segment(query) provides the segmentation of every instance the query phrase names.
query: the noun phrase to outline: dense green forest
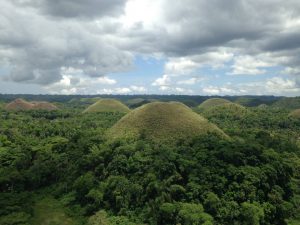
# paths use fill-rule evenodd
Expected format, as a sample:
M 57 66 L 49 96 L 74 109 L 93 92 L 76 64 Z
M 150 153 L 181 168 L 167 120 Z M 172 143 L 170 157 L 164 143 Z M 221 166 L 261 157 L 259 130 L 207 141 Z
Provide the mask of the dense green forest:
M 300 118 L 290 116 L 291 111 L 300 107 L 300 98 L 286 98 L 267 96 L 225 97 L 232 102 L 207 108 L 197 106 L 208 98 L 199 96 L 108 96 L 118 99 L 132 109 L 157 101 L 179 101 L 190 107 L 196 113 L 215 125 L 226 134 L 225 138 L 209 133 L 194 133 L 192 138 L 174 140 L 170 143 L 163 141 L 152 141 L 143 133 L 136 139 L 112 139 L 109 131 L 127 113 L 115 111 L 81 113 L 100 98 L 93 96 L 26 96 L 0 95 L 0 225 L 140 225 L 144 224 L 221 225 L 293 225 L 300 224 Z M 32 101 L 39 100 L 52 102 L 60 109 L 56 110 L 6 110 L 4 105 L 18 97 L 22 97 Z M 176 122 L 181 115 L 170 114 Z

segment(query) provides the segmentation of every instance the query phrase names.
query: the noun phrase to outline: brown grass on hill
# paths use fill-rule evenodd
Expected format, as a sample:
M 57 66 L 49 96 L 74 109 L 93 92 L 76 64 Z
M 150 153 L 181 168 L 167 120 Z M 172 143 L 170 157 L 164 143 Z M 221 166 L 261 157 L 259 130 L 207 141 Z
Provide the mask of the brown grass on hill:
M 264 104 L 260 104 L 260 105 L 256 107 L 260 109 L 264 109 L 268 108 L 268 105 Z
M 202 103 L 198 106 L 198 109 L 204 110 L 217 106 L 226 104 L 231 103 L 232 103 L 232 102 L 226 99 L 220 98 L 211 98 L 209 99 L 208 99 Z
M 87 113 L 102 112 L 117 112 L 126 113 L 130 111 L 130 109 L 125 105 L 121 102 L 115 99 L 104 98 L 106 99 L 101 99 L 91 105 L 83 111 L 83 113 Z
M 175 143 L 179 140 L 187 140 L 204 134 L 213 133 L 221 137 L 229 137 L 215 125 L 209 122 L 203 117 L 194 112 L 184 104 L 176 102 L 171 102 L 167 103 L 163 102 L 155 102 L 153 103 L 149 103 L 138 108 L 130 112 L 114 125 L 108 132 L 108 137 L 115 139 L 123 138 L 134 139 L 138 139 L 142 136 L 147 139 L 157 142 L 162 142 Z
M 218 118 L 222 118 L 241 119 L 246 117 L 250 112 L 247 108 L 238 104 L 234 103 L 226 103 L 224 104 L 217 105 L 213 107 L 211 107 L 206 109 L 201 112 L 202 115 L 209 119 L 216 117 Z
M 300 109 L 295 109 L 297 110 L 293 110 L 289 115 L 291 117 L 295 118 L 300 119 Z
M 58 108 L 58 107 L 51 103 L 47 102 L 32 102 L 33 104 L 33 108 L 31 109 L 44 110 L 57 110 Z
M 33 102 L 29 102 L 23 99 L 15 99 L 15 100 L 7 104 L 5 108 L 7 110 L 57 110 L 58 108 L 54 105 L 52 103 L 46 102 L 37 102 L 39 101 Z
M 32 109 L 33 105 L 33 104 L 22 99 L 15 99 L 15 100 L 7 104 L 5 108 L 7 110 L 28 110 Z

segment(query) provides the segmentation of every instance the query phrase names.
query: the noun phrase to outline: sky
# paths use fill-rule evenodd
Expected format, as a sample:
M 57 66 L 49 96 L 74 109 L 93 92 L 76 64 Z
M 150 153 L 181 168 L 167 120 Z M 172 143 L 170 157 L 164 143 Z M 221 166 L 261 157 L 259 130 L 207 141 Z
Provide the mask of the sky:
M 0 93 L 21 94 L 169 94 L 192 95 L 257 95 L 300 96 L 300 0 L 180 0 L 176 1 L 166 0 L 0 0 Z

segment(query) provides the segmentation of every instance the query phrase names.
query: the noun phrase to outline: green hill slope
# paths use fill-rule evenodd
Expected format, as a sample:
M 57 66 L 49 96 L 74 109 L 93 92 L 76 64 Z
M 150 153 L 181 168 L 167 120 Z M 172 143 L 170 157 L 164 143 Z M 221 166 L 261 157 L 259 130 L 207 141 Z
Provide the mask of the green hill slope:
M 114 125 L 108 132 L 109 136 L 114 139 L 125 138 L 130 138 L 137 139 L 141 137 L 157 142 L 173 142 L 182 139 L 187 139 L 204 134 L 211 133 L 224 137 L 228 136 L 215 125 L 210 123 L 204 118 L 193 111 L 182 103 L 174 102 L 166 103 L 158 102 L 154 102 L 142 106 L 130 112 Z
M 230 103 L 231 103 L 230 101 L 225 99 L 219 98 L 211 98 L 207 100 L 202 103 L 198 106 L 198 109 L 203 110 L 207 110 L 205 109 L 211 108 L 216 106 L 225 104 Z
M 222 118 L 228 118 L 235 119 L 233 118 L 239 119 L 245 116 L 245 115 L 250 112 L 244 107 L 235 103 L 224 103 L 226 104 L 222 104 L 212 107 L 208 108 L 203 111 L 203 115 L 207 118 L 215 117 Z
M 277 101 L 273 104 L 271 105 L 274 107 L 285 109 L 299 109 L 300 107 L 300 97 L 295 97 L 291 98 L 293 97 L 286 98 L 288 97 L 284 97 Z
M 130 109 L 125 105 L 119 101 L 114 99 L 100 99 L 100 100 L 91 105 L 86 109 L 83 111 L 84 113 L 103 112 L 121 112 L 126 113 L 130 111 Z

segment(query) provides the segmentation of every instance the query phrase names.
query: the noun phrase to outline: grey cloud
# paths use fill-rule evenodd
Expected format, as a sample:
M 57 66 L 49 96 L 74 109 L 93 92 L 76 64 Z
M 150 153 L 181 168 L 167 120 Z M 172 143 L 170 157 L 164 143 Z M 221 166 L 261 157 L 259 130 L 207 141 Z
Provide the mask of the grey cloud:
M 161 24 L 156 24 L 154 29 L 147 30 L 142 26 L 135 30 L 131 31 L 133 36 L 140 36 L 144 30 L 144 36 L 156 37 L 156 42 L 154 46 L 159 51 L 172 55 L 185 55 L 197 53 L 205 48 L 228 45 L 229 42 L 242 39 L 249 41 L 254 41 L 259 40 L 270 33 L 277 33 L 280 29 L 280 25 L 284 22 L 279 15 L 283 10 L 279 1 L 266 1 L 262 4 L 259 4 L 263 1 L 239 1 L 231 0 L 227 1 L 219 0 L 208 1 L 200 0 L 175 1 L 171 4 L 165 0 L 162 6 L 164 9 Z M 154 45 L 151 42 L 146 44 Z
M 14 69 L 9 76 L 13 81 L 47 84 L 61 80 L 61 67 L 69 67 L 80 69 L 88 76 L 95 77 L 110 73 L 129 70 L 132 65 L 134 54 L 161 54 L 167 58 L 200 55 L 204 55 L 208 52 L 214 52 L 223 47 L 237 54 L 257 56 L 263 53 L 269 53 L 269 57 L 279 65 L 297 68 L 300 64 L 300 35 L 298 31 L 299 25 L 292 29 L 286 26 L 287 21 L 300 19 L 300 2 L 296 0 L 245 0 L 241 1 L 231 0 L 194 0 L 176 1 L 158 0 L 162 11 L 155 23 L 150 26 L 141 22 L 131 27 L 122 26 L 122 21 L 117 19 L 124 13 L 125 0 L 89 0 L 85 1 L 75 0 L 14 0 L 10 1 L 0 0 L 0 50 L 8 49 L 12 52 L 8 55 L 0 55 L 0 60 L 6 58 Z
M 277 51 L 293 49 L 300 48 L 300 33 L 298 30 L 297 32 L 293 32 L 276 35 L 275 37 L 271 38 L 271 40 L 264 44 L 266 45 L 262 48 L 267 51 Z
M 29 6 L 37 8 L 43 13 L 56 17 L 67 18 L 88 18 L 110 16 L 114 15 L 118 15 L 123 12 L 125 2 L 127 1 L 122 0 L 29 0 L 25 1 L 21 0 L 12 0 L 17 5 L 25 6 Z
M 26 83 L 34 83 L 44 85 L 58 81 L 61 77 L 60 70 L 61 69 L 57 67 L 41 68 L 37 67 L 33 67 L 28 63 L 24 60 L 24 64 L 13 65 L 15 66 L 11 69 L 11 71 L 8 78 L 7 76 L 4 80 L 10 80 L 15 82 Z
M 209 1 L 199 0 L 173 1 L 171 5 L 167 0 L 161 0 L 163 11 L 160 19 L 151 28 L 141 24 L 128 30 L 122 30 L 117 34 L 123 37 L 122 47 L 127 47 L 128 49 L 146 53 L 162 53 L 168 56 L 185 56 L 211 51 L 211 48 L 226 47 L 237 49 L 245 54 L 258 54 L 267 50 L 265 46 L 271 46 L 274 41 L 274 37 L 279 37 L 281 33 L 285 31 L 285 23 L 292 18 L 297 20 L 300 10 L 300 3 L 296 0 L 288 0 L 283 3 L 279 0 L 251 0 L 242 1 L 228 0 L 230 1 L 216 0 Z M 288 40 L 293 41 L 292 38 L 280 42 L 280 49 L 288 49 L 292 47 Z
M 34 13 L 35 9 L 29 8 L 24 11 L 22 7 L 17 8 L 13 5 L 7 2 L 5 3 L 0 1 L 1 6 L 0 11 L 0 30 L 6 32 L 0 32 L 0 50 L 6 49 L 10 49 L 11 54 L 7 55 L 5 51 L 0 51 L 0 59 L 4 60 L 10 64 L 12 69 L 9 78 L 16 82 L 35 83 L 43 85 L 47 85 L 59 81 L 62 77 L 61 67 L 81 69 L 87 76 L 98 77 L 114 72 L 127 71 L 132 65 L 133 57 L 131 53 L 119 49 L 106 39 L 105 33 L 87 21 L 82 22 L 74 20 L 63 20 L 59 22 L 50 20 L 41 15 Z
M 284 2 L 280 0 L 246 0 L 242 1 L 230 0 L 226 1 L 220 0 L 214 0 L 210 1 L 200 0 L 173 1 L 171 5 L 168 0 L 160 0 L 163 9 L 161 19 L 152 26 L 148 26 L 144 24 L 140 24 L 129 30 L 123 30 L 118 35 L 123 37 L 121 46 L 138 52 L 142 52 L 147 54 L 160 53 L 168 57 L 178 57 L 205 54 L 206 52 L 215 51 L 220 47 L 224 47 L 230 49 L 236 54 L 252 55 L 254 57 L 264 53 L 269 53 L 269 58 L 274 58 L 273 61 L 282 66 L 300 67 L 300 42 L 299 25 L 300 17 L 300 2 L 297 0 L 288 0 Z M 294 28 L 290 26 L 294 23 Z

